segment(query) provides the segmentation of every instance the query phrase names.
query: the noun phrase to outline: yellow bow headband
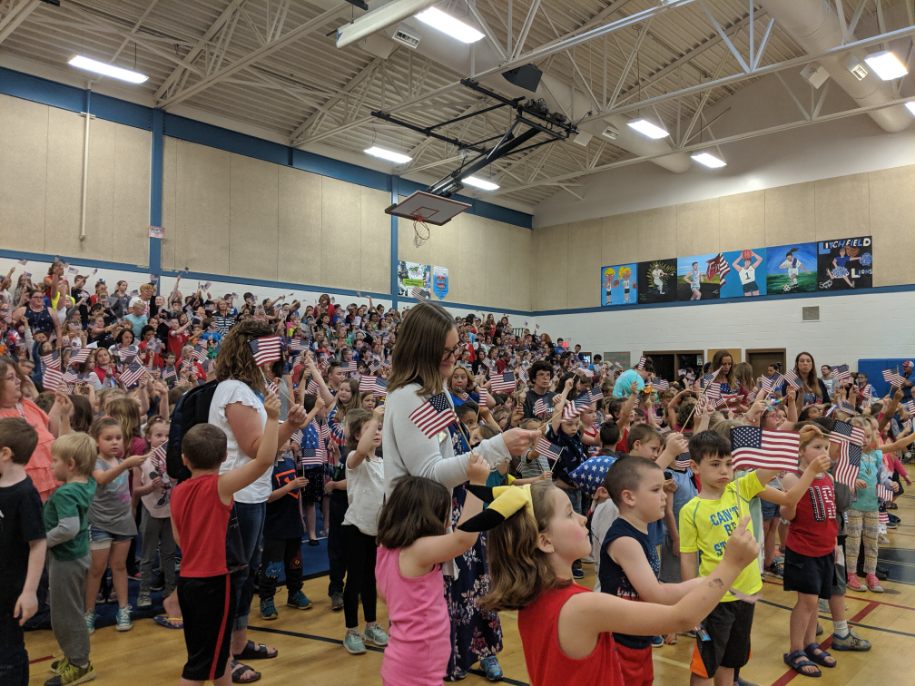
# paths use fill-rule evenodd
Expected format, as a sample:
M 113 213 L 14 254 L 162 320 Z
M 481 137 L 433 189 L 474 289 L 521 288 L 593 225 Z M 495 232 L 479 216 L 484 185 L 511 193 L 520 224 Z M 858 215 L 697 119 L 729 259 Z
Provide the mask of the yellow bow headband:
M 483 486 L 469 485 L 468 490 L 490 506 L 484 511 L 459 525 L 458 529 L 468 532 L 478 532 L 487 531 L 497 526 L 524 507 L 533 515 L 533 504 L 530 485 L 518 486 L 501 486 L 492 488 Z

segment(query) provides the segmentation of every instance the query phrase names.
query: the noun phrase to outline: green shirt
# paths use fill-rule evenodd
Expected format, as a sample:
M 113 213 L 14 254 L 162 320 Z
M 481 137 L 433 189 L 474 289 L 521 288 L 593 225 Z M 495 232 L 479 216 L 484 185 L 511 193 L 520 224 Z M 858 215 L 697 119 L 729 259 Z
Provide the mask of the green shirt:
M 96 481 L 90 476 L 86 483 L 70 482 L 63 485 L 54 492 L 45 504 L 43 511 L 43 519 L 48 538 L 48 547 L 54 558 L 63 561 L 79 559 L 89 554 L 88 510 L 96 490 Z

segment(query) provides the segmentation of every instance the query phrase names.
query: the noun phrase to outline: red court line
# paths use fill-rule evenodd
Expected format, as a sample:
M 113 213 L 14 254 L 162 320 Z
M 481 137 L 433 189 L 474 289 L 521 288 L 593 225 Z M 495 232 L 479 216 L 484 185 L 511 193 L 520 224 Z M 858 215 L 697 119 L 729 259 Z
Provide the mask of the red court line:
M 878 601 L 871 601 L 861 610 L 853 616 L 848 619 L 849 622 L 858 622 L 879 606 Z M 771 685 L 773 686 L 784 686 L 793 680 L 795 677 L 800 676 L 794 669 L 789 669 Z M 819 646 L 826 651 L 831 646 L 832 638 L 830 634 Z
M 29 662 L 29 664 L 34 664 L 50 660 L 53 658 L 53 655 L 49 655 L 38 658 L 32 659 Z
M 911 611 L 915 611 L 915 607 L 892 603 L 887 601 L 869 600 L 862 596 L 851 593 L 846 593 L 846 599 L 855 600 L 862 602 L 867 602 Z M 764 583 L 777 586 L 781 588 L 783 583 L 764 579 L 763 580 Z

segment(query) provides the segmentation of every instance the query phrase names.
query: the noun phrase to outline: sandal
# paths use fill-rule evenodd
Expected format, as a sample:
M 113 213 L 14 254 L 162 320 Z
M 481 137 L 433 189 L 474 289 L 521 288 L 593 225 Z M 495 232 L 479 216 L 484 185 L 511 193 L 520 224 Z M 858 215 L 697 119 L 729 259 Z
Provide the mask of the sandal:
M 806 655 L 804 651 L 799 650 L 782 656 L 785 663 L 799 674 L 805 676 L 813 678 L 819 678 L 822 674 L 818 667 Z M 813 671 L 804 671 L 802 670 L 812 668 Z
M 262 675 L 248 666 L 237 661 L 231 669 L 231 678 L 233 683 L 238 684 L 244 684 L 253 683 L 260 680 Z M 246 677 L 242 676 L 247 673 L 251 676 Z
M 828 668 L 834 668 L 838 662 L 826 651 L 819 647 L 819 645 L 815 643 L 811 643 L 804 648 L 804 651 L 809 658 L 820 666 Z
M 272 654 L 270 649 L 266 644 L 258 643 L 248 640 L 244 648 L 240 653 L 233 655 L 236 660 L 247 660 L 272 659 L 278 657 L 278 652 L 274 648 Z
M 160 626 L 170 629 L 177 630 L 183 630 L 183 617 L 172 617 L 164 615 L 158 615 L 153 618 L 154 622 Z

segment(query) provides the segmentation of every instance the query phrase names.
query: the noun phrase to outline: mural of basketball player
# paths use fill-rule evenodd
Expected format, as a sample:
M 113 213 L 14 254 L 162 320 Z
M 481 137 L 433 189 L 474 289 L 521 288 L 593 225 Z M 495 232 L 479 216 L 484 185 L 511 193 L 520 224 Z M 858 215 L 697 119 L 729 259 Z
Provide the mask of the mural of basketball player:
M 632 285 L 631 279 L 632 271 L 630 267 L 625 266 L 620 268 L 619 274 L 620 278 L 620 284 L 623 288 L 624 299 L 624 303 L 627 304 L 630 302 L 630 292 Z
M 783 287 L 786 292 L 798 288 L 798 277 L 800 272 L 805 270 L 805 265 L 794 255 L 798 248 L 793 248 L 786 253 L 785 259 L 778 267 L 786 270 L 788 278 L 788 283 Z
M 604 271 L 604 284 L 605 304 L 611 304 L 612 288 L 614 284 L 614 278 L 616 273 L 613 267 L 607 267 Z
M 760 290 L 756 280 L 756 270 L 763 261 L 761 256 L 751 250 L 745 249 L 742 253 L 741 257 L 734 261 L 732 265 L 739 275 L 741 283 L 743 287 L 744 297 L 752 297 L 760 295 Z
M 832 259 L 832 269 L 830 272 L 831 279 L 842 279 L 847 283 L 850 288 L 854 288 L 854 284 L 850 277 L 850 273 L 848 266 L 851 261 L 858 261 L 860 257 L 849 255 L 845 246 L 838 248 L 838 254 Z

